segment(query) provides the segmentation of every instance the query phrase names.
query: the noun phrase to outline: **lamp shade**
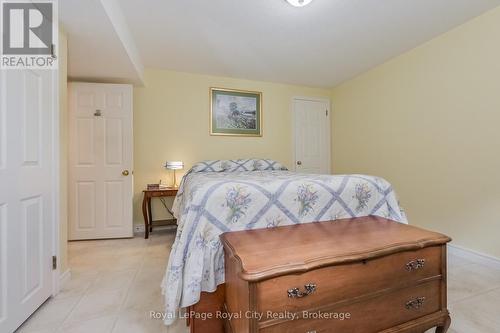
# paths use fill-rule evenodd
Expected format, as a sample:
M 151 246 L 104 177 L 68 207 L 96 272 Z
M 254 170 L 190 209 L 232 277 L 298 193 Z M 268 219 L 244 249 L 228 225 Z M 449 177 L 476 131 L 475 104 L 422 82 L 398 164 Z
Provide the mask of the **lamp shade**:
M 184 165 L 182 161 L 167 161 L 165 167 L 166 169 L 173 170 L 178 170 L 183 169 Z

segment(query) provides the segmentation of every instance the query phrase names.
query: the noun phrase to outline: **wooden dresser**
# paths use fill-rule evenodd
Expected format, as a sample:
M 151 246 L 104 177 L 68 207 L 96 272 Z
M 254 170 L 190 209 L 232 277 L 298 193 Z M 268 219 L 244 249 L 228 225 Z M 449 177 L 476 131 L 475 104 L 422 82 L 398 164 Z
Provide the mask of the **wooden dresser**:
M 225 314 L 226 332 L 239 333 L 334 333 L 407 332 L 421 333 L 433 327 L 438 327 L 436 332 L 445 333 L 450 325 L 450 317 L 447 308 L 446 281 L 446 244 L 451 239 L 444 235 L 376 217 L 367 217 L 331 222 L 312 223 L 268 229 L 226 233 L 221 236 L 225 251 L 226 277 Z

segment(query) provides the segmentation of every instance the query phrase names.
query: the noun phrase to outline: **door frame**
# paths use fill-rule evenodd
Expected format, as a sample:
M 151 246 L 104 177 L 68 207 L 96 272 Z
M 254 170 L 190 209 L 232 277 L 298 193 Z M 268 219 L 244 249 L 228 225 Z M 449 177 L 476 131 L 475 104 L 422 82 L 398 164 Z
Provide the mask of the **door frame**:
M 332 137 L 331 132 L 331 126 L 332 106 L 330 98 L 326 97 L 317 97 L 297 96 L 293 96 L 291 100 L 291 106 L 290 106 L 292 117 L 292 129 L 291 133 L 292 137 L 292 155 L 293 171 L 296 172 L 297 171 L 296 160 L 296 118 L 295 101 L 299 101 L 301 100 L 305 101 L 322 102 L 327 104 L 328 108 L 328 118 L 326 130 L 327 130 L 327 140 L 326 144 L 327 152 L 327 168 L 329 173 L 332 174 L 331 162 L 331 158 L 332 154 L 331 149 L 332 145 L 331 140 Z

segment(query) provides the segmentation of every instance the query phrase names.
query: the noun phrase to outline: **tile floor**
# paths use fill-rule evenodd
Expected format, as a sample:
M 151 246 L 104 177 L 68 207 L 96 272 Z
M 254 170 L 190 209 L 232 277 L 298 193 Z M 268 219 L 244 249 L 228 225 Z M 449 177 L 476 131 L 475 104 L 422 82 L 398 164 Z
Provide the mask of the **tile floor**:
M 73 242 L 69 243 L 69 262 L 72 278 L 62 289 L 60 294 L 48 300 L 17 332 L 22 333 L 47 333 L 51 332 L 76 333 L 82 332 L 103 333 L 119 332 L 144 333 L 150 332 L 177 333 L 187 333 L 184 322 L 180 321 L 171 327 L 165 327 L 160 320 L 149 319 L 150 310 L 162 311 L 161 291 L 159 286 L 164 273 L 170 247 L 175 235 L 173 231 L 156 231 L 148 240 L 138 237 L 132 239 Z M 500 267 L 482 262 L 475 262 L 457 254 L 449 254 L 449 308 L 452 314 L 452 326 L 449 333 L 491 333 L 500 332 Z
M 187 333 L 184 323 L 180 321 L 173 327 L 166 328 L 160 320 L 149 319 L 149 311 L 162 311 L 162 300 L 160 284 L 164 274 L 170 248 L 175 236 L 175 231 L 159 230 L 154 232 L 148 240 L 141 237 L 129 239 L 69 242 L 69 265 L 71 269 L 71 280 L 64 285 L 60 293 L 55 297 L 50 299 L 18 329 L 18 333 L 47 333 L 51 332 L 76 333 L 102 333 L 106 332 L 135 333 L 149 332 L 162 333 Z

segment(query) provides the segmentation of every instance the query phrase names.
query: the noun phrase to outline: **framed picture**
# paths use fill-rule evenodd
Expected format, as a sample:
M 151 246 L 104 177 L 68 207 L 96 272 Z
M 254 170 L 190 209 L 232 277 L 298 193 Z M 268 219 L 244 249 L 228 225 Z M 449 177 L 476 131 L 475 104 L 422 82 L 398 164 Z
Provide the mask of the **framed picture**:
M 210 88 L 210 135 L 217 135 L 240 136 L 262 136 L 262 93 L 258 92 L 237 90 L 218 88 Z

